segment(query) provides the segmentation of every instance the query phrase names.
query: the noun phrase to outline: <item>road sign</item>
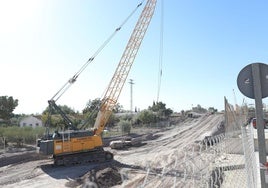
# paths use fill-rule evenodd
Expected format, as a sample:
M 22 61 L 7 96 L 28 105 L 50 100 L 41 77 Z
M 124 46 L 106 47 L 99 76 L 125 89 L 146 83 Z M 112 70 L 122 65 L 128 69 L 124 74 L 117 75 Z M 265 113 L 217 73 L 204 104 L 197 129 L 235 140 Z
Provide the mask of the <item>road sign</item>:
M 246 96 L 252 99 L 255 99 L 254 90 L 254 84 L 253 80 L 252 65 L 254 64 L 249 64 L 241 70 L 238 76 L 237 80 L 237 84 L 240 91 Z M 253 63 L 259 65 L 260 75 L 261 89 L 262 87 L 261 92 L 262 98 L 264 98 L 268 96 L 268 66 L 267 64 L 259 63 Z

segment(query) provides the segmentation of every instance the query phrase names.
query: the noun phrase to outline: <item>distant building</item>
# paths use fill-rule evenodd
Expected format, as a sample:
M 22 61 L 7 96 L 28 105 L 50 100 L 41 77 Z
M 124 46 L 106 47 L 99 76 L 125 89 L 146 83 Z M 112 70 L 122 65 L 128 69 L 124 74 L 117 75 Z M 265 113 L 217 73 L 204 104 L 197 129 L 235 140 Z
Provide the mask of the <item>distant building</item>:
M 20 127 L 25 127 L 27 126 L 35 128 L 36 127 L 41 127 L 42 125 L 42 121 L 36 117 L 32 116 L 28 116 L 23 118 L 22 118 L 19 123 Z

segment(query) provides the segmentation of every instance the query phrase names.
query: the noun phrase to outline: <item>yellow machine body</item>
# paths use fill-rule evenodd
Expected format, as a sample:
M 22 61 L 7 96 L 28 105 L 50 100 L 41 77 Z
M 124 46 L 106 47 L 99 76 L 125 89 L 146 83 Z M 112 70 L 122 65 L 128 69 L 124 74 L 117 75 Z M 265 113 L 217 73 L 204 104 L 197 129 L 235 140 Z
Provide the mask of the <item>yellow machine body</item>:
M 69 153 L 85 152 L 91 150 L 96 149 L 94 148 L 102 147 L 102 140 L 100 136 L 94 135 L 95 136 L 80 137 L 76 138 L 64 139 L 65 140 L 61 139 L 54 140 L 54 155 L 59 155 Z

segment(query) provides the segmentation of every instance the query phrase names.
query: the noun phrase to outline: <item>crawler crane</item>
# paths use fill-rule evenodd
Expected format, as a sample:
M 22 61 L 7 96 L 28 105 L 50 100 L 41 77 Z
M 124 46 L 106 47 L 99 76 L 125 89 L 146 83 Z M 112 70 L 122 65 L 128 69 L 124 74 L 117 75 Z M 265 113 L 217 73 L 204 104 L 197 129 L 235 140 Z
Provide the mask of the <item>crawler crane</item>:
M 100 107 L 94 126 L 94 131 L 90 130 L 78 130 L 73 126 L 72 122 L 56 104 L 54 99 L 55 95 L 49 102 L 49 105 L 58 111 L 68 126 L 72 128 L 72 130 L 61 132 L 56 132 L 52 135 L 49 135 L 39 141 L 40 153 L 48 155 L 53 155 L 55 165 L 62 165 L 79 163 L 84 162 L 108 161 L 113 159 L 113 154 L 103 149 L 103 144 L 101 135 L 110 116 L 114 107 L 116 104 L 127 77 L 138 51 L 154 12 L 156 4 L 156 0 L 147 0 L 146 4 L 142 11 L 121 58 L 107 89 L 102 100 Z M 77 76 L 75 74 L 66 84 L 71 84 L 76 80 Z

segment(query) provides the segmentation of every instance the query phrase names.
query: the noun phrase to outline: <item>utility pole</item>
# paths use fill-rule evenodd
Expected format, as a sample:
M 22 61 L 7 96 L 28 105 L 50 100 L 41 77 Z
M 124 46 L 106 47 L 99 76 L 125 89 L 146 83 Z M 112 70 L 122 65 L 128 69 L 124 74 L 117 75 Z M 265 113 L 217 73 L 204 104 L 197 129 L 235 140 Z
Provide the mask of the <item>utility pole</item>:
M 132 108 L 133 110 L 133 83 L 134 85 L 133 79 L 130 79 L 129 83 L 130 85 L 130 110 L 131 114 L 133 112 Z

